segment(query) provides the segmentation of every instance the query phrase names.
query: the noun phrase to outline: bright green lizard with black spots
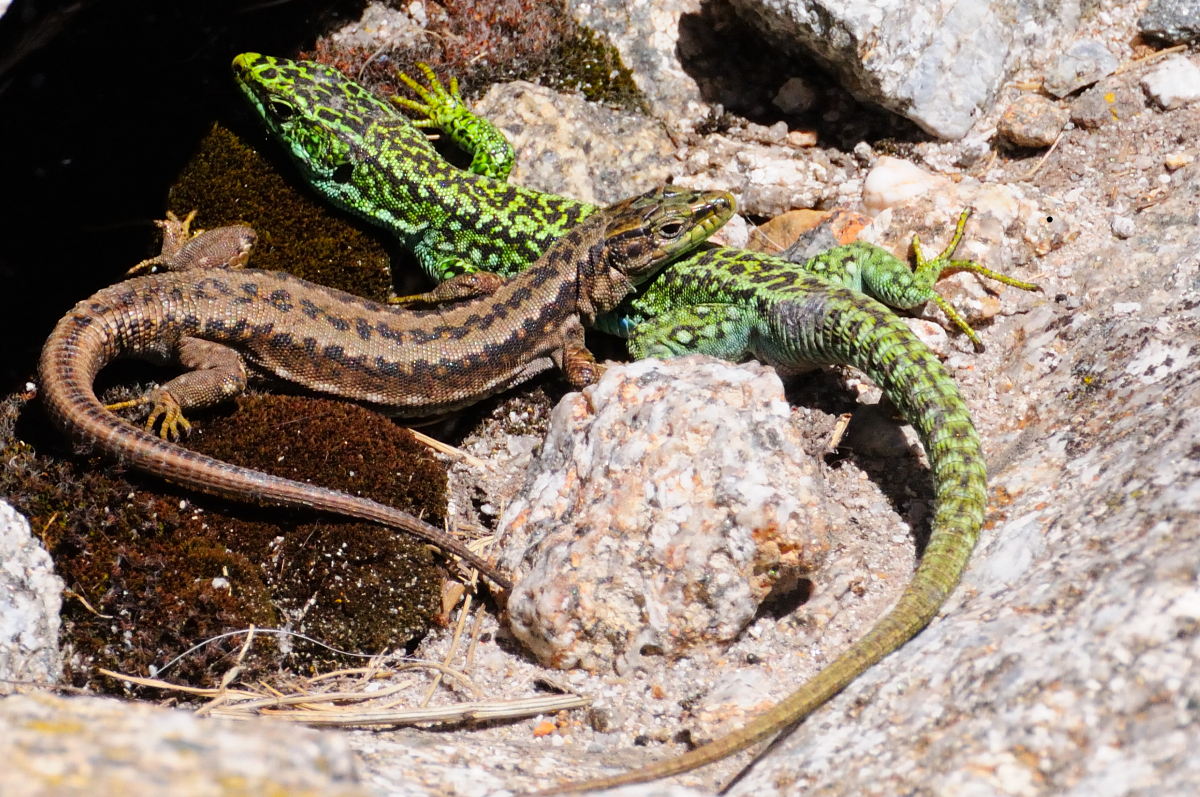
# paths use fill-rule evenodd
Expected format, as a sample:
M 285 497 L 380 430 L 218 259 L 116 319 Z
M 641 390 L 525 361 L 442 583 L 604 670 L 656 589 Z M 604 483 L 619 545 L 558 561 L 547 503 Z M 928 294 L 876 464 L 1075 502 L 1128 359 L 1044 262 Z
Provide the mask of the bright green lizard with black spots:
M 725 192 L 693 192 L 668 187 L 620 202 L 581 221 L 522 274 L 491 284 L 488 292 L 444 302 L 442 289 L 417 298 L 427 309 L 389 307 L 285 274 L 244 268 L 256 235 L 248 226 L 223 227 L 190 237 L 187 224 L 172 217 L 165 223 L 163 255 L 134 267 L 136 273 L 161 265 L 165 272 L 138 276 L 102 290 L 76 305 L 56 326 L 44 346 L 39 365 L 40 396 L 53 422 L 76 442 L 92 446 L 140 470 L 222 497 L 332 512 L 406 530 L 466 560 L 503 588 L 511 582 L 458 540 L 411 515 L 367 499 L 238 467 L 187 450 L 169 441 L 189 429 L 184 412 L 233 399 L 254 378 L 360 402 L 400 417 L 427 416 L 462 408 L 557 365 L 576 387 L 595 382 L 600 368 L 583 344 L 584 322 L 614 306 L 669 257 L 696 247 L 734 213 L 733 198 Z M 106 407 L 96 397 L 92 384 L 100 369 L 119 356 L 184 366 L 186 372 L 138 399 Z M 145 431 L 125 422 L 111 411 L 136 404 L 152 406 Z
M 705 353 L 735 361 L 756 358 L 788 370 L 824 364 L 850 364 L 870 376 L 918 433 L 931 462 L 937 503 L 930 539 L 916 573 L 899 602 L 861 639 L 804 686 L 739 730 L 680 756 L 614 777 L 564 785 L 559 791 L 591 790 L 656 779 L 694 769 L 789 730 L 858 676 L 929 623 L 958 582 L 978 536 L 986 504 L 986 471 L 977 433 L 954 382 L 935 356 L 883 302 L 905 310 L 935 300 L 978 346 L 978 337 L 931 288 L 943 270 L 970 270 L 1024 289 L 1037 288 L 950 257 L 962 236 L 965 212 L 948 249 L 928 262 L 919 252 L 916 272 L 879 247 L 861 243 L 835 248 L 801 265 L 761 254 L 716 246 L 672 262 L 615 316 L 600 320 L 598 326 L 626 335 L 633 357 Z M 429 90 L 405 78 L 425 101 L 395 100 L 429 117 L 419 124 L 438 127 L 475 156 L 471 174 L 454 168 L 437 154 L 420 130 L 395 108 L 327 66 L 246 53 L 234 59 L 234 74 L 250 102 L 295 161 L 307 181 L 336 204 L 387 229 L 416 254 L 424 269 L 436 280 L 475 269 L 505 273 L 522 268 L 570 226 L 596 210 L 592 205 L 503 183 L 513 159 L 504 155 L 503 135 L 465 110 L 453 85 L 448 93 L 433 79 Z

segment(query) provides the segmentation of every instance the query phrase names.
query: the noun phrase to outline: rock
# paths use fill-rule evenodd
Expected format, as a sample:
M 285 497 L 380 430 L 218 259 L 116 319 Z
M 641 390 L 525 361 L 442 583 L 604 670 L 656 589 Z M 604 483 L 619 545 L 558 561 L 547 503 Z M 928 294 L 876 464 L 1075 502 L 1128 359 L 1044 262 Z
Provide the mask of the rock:
M 802 264 L 822 253 L 837 246 L 847 244 L 857 239 L 858 234 L 872 222 L 871 218 L 863 214 L 840 208 L 829 213 L 813 228 L 802 232 L 789 247 L 778 255 L 793 263 Z
M 32 537 L 27 521 L 6 502 L 0 499 L 0 680 L 28 681 L 50 683 L 57 681 L 62 674 L 62 659 L 59 649 L 61 599 L 64 583 L 54 572 L 53 562 L 40 542 Z
M 1105 81 L 1085 91 L 1070 104 L 1070 120 L 1081 128 L 1096 129 L 1109 122 L 1131 118 L 1141 112 L 1145 106 L 1144 93 L 1131 89 L 1123 80 L 1116 79 L 1109 81 Z
M 781 121 L 769 126 L 761 125 L 751 122 L 745 126 L 744 137 L 749 140 L 758 143 L 777 146 L 786 144 L 788 140 L 788 127 L 786 122 Z
M 523 81 L 493 85 L 475 109 L 502 130 L 516 149 L 516 165 L 510 179 L 518 185 L 536 185 L 540 190 L 565 195 L 593 204 L 606 205 L 665 182 L 676 163 L 674 146 L 660 124 L 652 119 L 587 102 L 580 97 L 567 95 Z M 605 164 L 595 170 L 590 164 Z
M 1017 60 L 1029 42 L 1062 29 L 1069 30 L 1075 22 L 1071 15 L 1036 3 L 1007 0 L 937 4 L 915 2 L 861 3 L 844 0 L 732 0 L 740 16 L 755 25 L 770 42 L 788 54 L 817 58 L 858 100 L 871 102 L 908 118 L 936 137 L 954 140 L 961 139 L 990 104 L 1010 62 Z
M 1096 82 L 1112 74 L 1119 67 L 1119 62 L 1102 42 L 1092 39 L 1083 39 L 1073 44 L 1068 51 L 1059 57 L 1045 76 L 1044 85 L 1045 90 L 1057 98 L 1062 98 L 1080 88 Z
M 356 761 L 344 734 L 317 731 L 272 721 L 239 722 L 204 719 L 188 711 L 162 709 L 150 704 L 91 697 L 64 698 L 42 693 L 0 698 L 0 758 L 20 765 L 0 767 L 0 795 L 88 795 L 92 797 L 203 797 L 226 794 L 277 794 L 292 797 L 365 797 L 372 792 L 359 783 Z
M 803 210 L 795 210 L 777 216 L 758 226 L 752 231 L 747 248 L 754 251 L 776 254 L 791 246 L 801 234 L 814 228 L 830 215 L 827 211 Z
M 772 102 L 782 111 L 787 114 L 798 114 L 808 110 L 816 102 L 817 94 L 802 77 L 791 77 L 781 87 Z
M 1169 171 L 1173 172 L 1191 164 L 1195 160 L 1195 156 L 1190 153 L 1181 151 L 1170 154 L 1164 160 L 1164 165 Z
M 1162 41 L 1169 45 L 1174 45 L 1192 42 L 1200 38 L 1200 4 L 1193 0 L 1150 0 L 1138 22 L 1138 28 L 1144 36 Z
M 999 133 L 1018 146 L 1033 147 L 1044 147 L 1052 145 L 1069 118 L 1069 112 L 1048 99 L 1036 94 L 1027 94 L 1019 98 L 1006 109 L 998 126 Z
M 1142 77 L 1141 86 L 1162 110 L 1175 110 L 1200 98 L 1200 69 L 1185 56 L 1178 55 L 1167 58 L 1160 65 Z
M 863 204 L 870 212 L 876 212 L 904 202 L 949 184 L 946 178 L 930 174 L 908 161 L 884 155 L 878 159 L 866 178 L 863 188 Z
M 652 359 L 610 368 L 597 384 L 564 399 L 553 412 L 550 433 L 524 487 L 501 519 L 501 565 L 520 574 L 507 606 L 514 635 L 547 666 L 626 672 L 651 651 L 674 659 L 694 648 L 731 642 L 773 589 L 817 568 L 827 551 L 827 528 L 837 525 L 838 511 L 826 505 L 820 471 L 802 449 L 775 371 L 756 363 L 737 366 L 694 355 L 664 363 Z
M 695 79 L 685 71 L 679 60 L 681 32 L 681 18 L 687 13 L 694 13 L 697 5 L 691 0 L 664 0 L 652 3 L 628 3 L 623 0 L 569 0 L 567 5 L 572 16 L 584 26 L 605 35 L 618 50 L 624 63 L 632 72 L 635 83 L 646 96 L 654 114 L 663 119 L 672 129 L 691 130 L 696 120 L 704 118 L 709 106 L 702 99 Z
M 410 3 L 405 10 L 390 7 L 378 2 L 371 2 L 366 5 L 358 22 L 347 25 L 331 34 L 332 42 L 343 47 L 362 47 L 374 51 L 384 48 L 402 50 L 420 44 L 426 35 L 425 28 L 428 21 L 423 2 Z
M 1114 235 L 1122 239 L 1127 239 L 1133 236 L 1136 232 L 1136 225 L 1133 219 L 1127 216 L 1117 215 L 1112 217 L 1110 224 L 1111 229 Z
M 695 146 L 676 149 L 660 124 L 652 119 L 598 105 L 533 84 L 518 82 L 493 86 L 475 109 L 503 130 L 517 151 L 517 164 L 510 179 L 515 183 L 597 204 L 608 204 L 674 178 L 675 184 L 698 190 L 728 190 L 736 196 L 740 213 L 772 217 L 797 208 L 808 208 L 850 187 L 821 150 L 794 146 L 798 134 L 788 132 L 785 124 L 749 126 L 738 138 L 713 134 Z
M 773 218 L 793 209 L 811 208 L 843 187 L 830 179 L 833 171 L 821 151 L 768 145 L 713 133 L 689 150 L 685 161 L 676 171 L 675 184 L 698 190 L 728 190 L 738 198 L 740 213 Z

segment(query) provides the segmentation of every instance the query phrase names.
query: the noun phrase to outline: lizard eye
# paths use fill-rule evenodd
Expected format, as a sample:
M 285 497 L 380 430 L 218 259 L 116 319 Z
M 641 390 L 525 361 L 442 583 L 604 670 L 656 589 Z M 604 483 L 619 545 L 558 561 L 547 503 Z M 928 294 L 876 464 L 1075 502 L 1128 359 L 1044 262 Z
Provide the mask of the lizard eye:
M 296 108 L 289 103 L 276 99 L 272 99 L 268 101 L 272 114 L 280 120 L 285 121 L 296 115 Z
M 683 232 L 684 226 L 682 222 L 675 221 L 663 224 L 659 229 L 659 232 L 663 235 L 669 238 L 673 238 L 677 237 Z
M 349 163 L 342 163 L 333 170 L 332 179 L 339 184 L 344 184 L 349 182 L 353 175 L 353 165 Z

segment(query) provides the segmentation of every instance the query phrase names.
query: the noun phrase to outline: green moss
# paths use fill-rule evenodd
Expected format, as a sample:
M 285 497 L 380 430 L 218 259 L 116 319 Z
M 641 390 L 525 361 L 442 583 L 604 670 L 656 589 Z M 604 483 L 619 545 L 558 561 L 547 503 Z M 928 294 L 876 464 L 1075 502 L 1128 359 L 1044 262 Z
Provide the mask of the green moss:
M 310 195 L 291 186 L 262 155 L 244 144 L 230 131 L 216 124 L 170 191 L 169 208 L 182 218 L 193 209 L 199 211 L 193 228 L 206 229 L 240 222 L 253 226 L 259 237 L 249 265 L 255 268 L 286 271 L 302 278 L 382 302 L 392 291 L 388 255 L 381 243 L 341 218 Z
M 235 414 L 213 418 L 187 441 L 189 447 L 224 461 L 300 481 L 309 481 L 381 502 L 437 522 L 444 516 L 447 480 L 444 472 L 425 447 L 407 431 L 383 416 L 355 404 L 327 399 L 277 395 L 252 395 L 239 397 Z
M 616 48 L 590 29 L 578 27 L 573 37 L 563 42 L 546 68 L 544 76 L 548 85 L 561 90 L 579 90 L 589 100 L 618 106 L 647 113 L 649 108 L 644 95 L 634 82 L 632 72 L 622 62 Z

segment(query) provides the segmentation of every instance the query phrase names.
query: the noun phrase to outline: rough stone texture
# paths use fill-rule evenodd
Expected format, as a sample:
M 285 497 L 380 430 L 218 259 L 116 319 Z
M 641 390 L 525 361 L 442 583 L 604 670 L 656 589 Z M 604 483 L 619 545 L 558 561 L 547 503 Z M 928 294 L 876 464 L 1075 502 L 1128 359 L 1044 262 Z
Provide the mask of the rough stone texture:
M 395 49 L 409 48 L 419 44 L 426 35 L 424 28 L 427 19 L 423 2 L 413 2 L 404 10 L 389 7 L 377 2 L 370 2 L 366 6 L 359 21 L 345 26 L 332 34 L 330 38 L 335 44 L 346 47 L 363 47 L 375 52 L 385 46 Z
M 0 701 L 0 791 L 6 797 L 32 797 L 38 795 L 105 797 L 217 797 L 221 795 L 286 795 L 290 797 L 365 797 L 371 792 L 359 785 L 355 758 L 343 735 L 265 721 L 240 723 L 199 718 L 190 712 L 92 697 L 63 698 L 47 694 L 12 695 Z
M 999 0 L 934 4 L 918 2 L 880 4 L 826 0 L 734 0 L 742 15 L 754 21 L 782 49 L 810 53 L 831 70 L 858 99 L 872 102 L 906 116 L 933 135 L 947 139 L 962 138 L 991 101 L 1005 73 L 1019 31 L 1049 36 L 1046 27 L 1072 29 L 1078 9 L 1060 9 L 1050 18 L 1039 4 Z
M 630 68 L 638 88 L 646 95 L 654 115 L 664 119 L 671 128 L 687 130 L 708 111 L 708 105 L 702 101 L 696 81 L 685 72 L 677 56 L 680 37 L 680 19 L 686 13 L 695 14 L 700 8 L 700 0 L 661 0 L 657 2 L 639 2 L 635 0 L 568 0 L 568 10 L 583 25 L 604 34 L 618 50 L 624 64 Z
M 599 383 L 563 400 L 554 412 L 548 437 L 523 489 L 502 518 L 502 565 L 521 574 L 508 603 L 513 633 L 546 665 L 627 672 L 648 649 L 675 659 L 695 647 L 730 642 L 754 617 L 759 605 L 777 585 L 785 588 L 818 566 L 829 548 L 825 535 L 839 514 L 825 504 L 823 482 L 789 423 L 790 413 L 778 376 L 758 363 L 736 366 L 699 356 L 663 363 L 651 360 L 609 368 Z
M 494 85 L 476 107 L 476 112 L 491 120 L 506 134 L 516 150 L 516 166 L 510 179 L 519 185 L 535 181 L 545 190 L 603 206 L 663 183 L 676 165 L 675 148 L 660 124 L 649 118 L 590 103 L 579 97 L 570 97 L 525 81 Z
M 787 146 L 773 146 L 714 133 L 682 153 L 681 167 L 674 170 L 676 184 L 698 190 L 728 190 L 738 199 L 740 213 L 771 218 L 794 209 L 812 208 L 839 195 L 843 191 L 857 191 L 861 184 L 847 179 L 846 169 L 830 160 L 824 151 L 809 148 L 793 149 Z
M 1092 262 L 1122 264 L 1101 274 L 1080 275 L 1078 312 L 1055 303 L 1003 325 L 1024 335 L 1007 369 L 1030 391 L 1014 398 L 1020 406 L 1036 395 L 1036 421 L 991 438 L 990 489 L 1009 499 L 981 540 L 972 565 L 944 618 L 837 698 L 820 717 L 805 723 L 731 791 L 735 795 L 905 793 L 1006 795 L 1193 794 L 1200 783 L 1200 470 L 1196 442 L 1200 437 L 1200 371 L 1195 366 L 1200 344 L 1200 228 L 1200 176 L 1193 171 L 1177 197 L 1141 215 L 1142 234 L 1111 245 L 1094 245 Z
M 1095 129 L 1112 121 L 1130 118 L 1145 110 L 1145 97 L 1143 92 L 1133 89 L 1124 81 L 1116 79 L 1109 79 L 1085 91 L 1070 104 L 1070 120 L 1077 125 L 1089 129 Z
M 62 660 L 58 644 L 63 581 L 54 573 L 53 562 L 41 543 L 33 538 L 27 521 L 4 501 L 0 499 L 0 680 L 14 680 L 52 683 L 62 675 Z
M 1138 28 L 1145 36 L 1163 41 L 1171 45 L 1191 42 L 1200 38 L 1200 3 L 1195 0 L 1150 0 L 1142 16 L 1138 21 Z
M 512 141 L 518 160 L 510 181 L 598 204 L 607 204 L 673 179 L 676 184 L 698 190 L 728 190 L 736 196 L 740 213 L 768 217 L 825 203 L 844 203 L 862 189 L 856 170 L 846 158 L 831 158 L 827 151 L 797 144 L 783 123 L 770 127 L 753 124 L 704 138 L 696 145 L 675 147 L 657 122 L 523 82 L 494 86 L 475 109 L 500 127 Z
M 863 184 L 863 205 L 870 212 L 875 213 L 948 185 L 946 178 L 932 174 L 909 161 L 889 156 L 878 157 Z
M 1021 97 L 1006 109 L 998 127 L 999 133 L 1016 145 L 1028 147 L 1044 147 L 1052 145 L 1069 118 L 1069 112 L 1046 98 L 1035 94 L 1029 94 Z
M 1142 78 L 1141 85 L 1154 102 L 1163 110 L 1173 110 L 1200 99 L 1200 68 L 1185 56 L 1179 55 L 1168 58 Z
M 1055 97 L 1062 98 L 1078 89 L 1091 84 L 1113 73 L 1119 65 L 1118 61 L 1102 42 L 1092 39 L 1083 39 L 1075 43 L 1056 60 L 1045 77 L 1044 88 Z

